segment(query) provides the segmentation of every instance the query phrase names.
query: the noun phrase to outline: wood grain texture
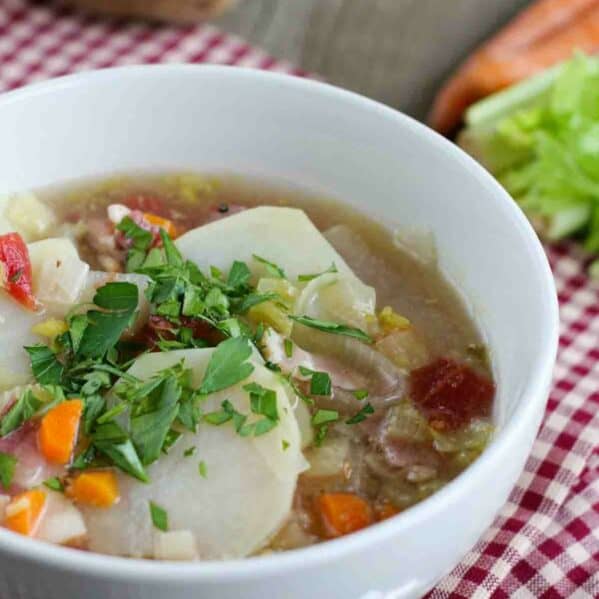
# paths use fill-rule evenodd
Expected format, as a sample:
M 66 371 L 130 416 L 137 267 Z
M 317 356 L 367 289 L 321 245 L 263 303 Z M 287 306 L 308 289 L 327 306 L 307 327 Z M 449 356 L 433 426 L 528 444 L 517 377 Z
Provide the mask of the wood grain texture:
M 275 57 L 287 59 L 307 70 L 317 73 L 332 83 L 360 92 L 421 118 L 425 116 L 436 90 L 455 65 L 474 47 L 502 25 L 530 0 L 239 0 L 238 7 L 216 21 L 218 26 L 242 36 L 254 44 L 262 46 Z

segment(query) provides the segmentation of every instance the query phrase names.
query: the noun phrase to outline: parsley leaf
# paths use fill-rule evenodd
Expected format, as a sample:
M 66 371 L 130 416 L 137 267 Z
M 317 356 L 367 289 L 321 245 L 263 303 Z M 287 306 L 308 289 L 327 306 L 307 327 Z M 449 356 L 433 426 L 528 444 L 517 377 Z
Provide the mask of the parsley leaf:
M 206 463 L 202 460 L 201 462 L 200 460 L 198 467 L 199 473 L 202 478 L 207 478 L 207 468 Z
M 43 482 L 44 485 L 48 488 L 57 492 L 63 492 L 64 490 L 64 486 L 58 477 L 51 477 Z
M 22 393 L 20 397 L 12 406 L 4 416 L 0 424 L 0 437 L 4 437 L 17 428 L 23 423 L 31 418 L 44 403 L 37 399 L 29 388 Z
M 253 413 L 266 416 L 276 421 L 279 418 L 277 408 L 277 399 L 276 392 L 270 389 L 266 389 L 257 383 L 253 382 L 242 387 L 250 394 L 251 409 Z
M 329 266 L 329 268 L 319 273 L 298 275 L 298 282 L 305 282 L 310 281 L 322 275 L 332 273 L 337 273 L 338 271 L 336 266 L 334 262 Z
M 192 446 L 188 448 L 183 452 L 184 457 L 188 457 L 192 456 L 195 452 L 196 450 L 196 446 Z
M 299 369 L 302 375 L 311 377 L 310 392 L 312 395 L 327 396 L 331 396 L 331 380 L 329 374 L 325 372 L 315 371 L 300 365 Z
M 297 322 L 306 326 L 330 333 L 348 336 L 355 338 L 367 343 L 373 343 L 372 338 L 363 331 L 357 328 L 352 327 L 329 321 L 322 321 L 305 315 L 301 316 L 297 316 L 289 315 L 289 318 Z
M 291 339 L 285 338 L 284 343 L 284 348 L 285 354 L 287 358 L 291 358 L 293 354 L 293 343 Z
M 213 393 L 229 387 L 245 379 L 254 371 L 254 367 L 248 360 L 252 353 L 252 349 L 249 340 L 243 337 L 234 337 L 221 342 L 217 347 L 208 364 L 199 392 L 203 394 Z
M 149 501 L 149 508 L 152 522 L 154 527 L 164 532 L 168 531 L 168 515 L 166 511 L 161 507 L 152 501 Z
M 159 456 L 173 422 L 177 416 L 179 408 L 178 401 L 181 394 L 181 387 L 175 375 L 164 378 L 162 383 L 153 391 L 142 411 L 131 417 L 130 422 L 131 438 L 143 465 L 148 465 L 155 461 Z
M 339 414 L 337 410 L 319 409 L 315 413 L 312 418 L 312 423 L 314 426 L 318 426 L 339 420 Z
M 345 424 L 352 425 L 357 424 L 365 420 L 370 414 L 374 413 L 374 409 L 370 403 L 365 404 L 355 415 L 347 420 Z
M 353 391 L 353 393 L 354 397 L 358 400 L 362 400 L 368 397 L 370 395 L 369 394 L 368 390 L 364 389 L 358 389 Z
M 17 462 L 17 458 L 10 454 L 0 452 L 0 481 L 6 491 L 9 487 L 13 478 L 15 469 Z
M 286 275 L 283 269 L 274 263 L 269 261 L 266 259 L 255 254 L 252 255 L 254 260 L 258 262 L 264 266 L 267 272 L 271 277 L 278 278 L 287 279 Z
M 243 287 L 248 284 L 251 277 L 251 273 L 246 263 L 239 261 L 234 261 L 227 278 L 227 285 L 233 289 Z
M 114 422 L 110 422 L 97 426 L 92 438 L 93 444 L 99 451 L 105 455 L 118 467 L 125 472 L 144 482 L 148 482 L 149 480 L 133 444 L 124 430 Z
M 265 302 L 274 300 L 279 298 L 279 294 L 272 292 L 267 293 L 251 293 L 245 296 L 235 307 L 236 312 L 242 314 L 248 311 L 252 307 Z
M 87 325 L 81 336 L 77 352 L 81 356 L 91 358 L 102 358 L 110 348 L 114 347 L 125 330 L 130 326 L 138 304 L 138 290 L 135 284 L 124 282 L 112 282 L 99 288 L 93 300 L 98 307 L 103 308 L 103 311 L 91 310 L 87 312 Z
M 39 344 L 40 345 L 29 346 L 24 348 L 29 355 L 33 374 L 37 382 L 41 384 L 55 385 L 59 385 L 63 376 L 64 366 L 58 360 L 55 353 L 49 347 Z

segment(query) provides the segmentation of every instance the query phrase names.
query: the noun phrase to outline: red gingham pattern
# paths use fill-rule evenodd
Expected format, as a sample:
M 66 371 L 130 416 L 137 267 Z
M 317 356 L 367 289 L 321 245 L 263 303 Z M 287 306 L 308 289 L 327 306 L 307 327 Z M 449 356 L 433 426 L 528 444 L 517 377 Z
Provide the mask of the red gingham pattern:
M 581 250 L 570 243 L 546 248 L 552 268 L 560 304 L 560 345 L 552 390 L 543 423 L 524 472 L 495 522 L 476 546 L 462 561 L 429 595 L 430 599 L 506 597 L 556 599 L 568 597 L 595 599 L 599 596 L 599 283 L 591 282 L 586 274 L 587 259 Z
M 556 599 L 568 597 L 595 599 L 599 597 L 599 284 L 590 282 L 585 273 L 585 256 L 574 245 L 548 247 L 561 307 L 561 340 L 553 387 L 543 423 L 524 472 L 496 521 L 476 546 L 448 576 L 427 596 L 431 599 L 506 597 Z M 184 62 L 207 62 L 260 68 L 302 75 L 300 71 L 209 25 L 179 27 L 151 25 L 78 16 L 70 10 L 37 3 L 29 5 L 23 0 L 0 0 L 0 92 L 35 81 L 72 72 L 135 63 Z

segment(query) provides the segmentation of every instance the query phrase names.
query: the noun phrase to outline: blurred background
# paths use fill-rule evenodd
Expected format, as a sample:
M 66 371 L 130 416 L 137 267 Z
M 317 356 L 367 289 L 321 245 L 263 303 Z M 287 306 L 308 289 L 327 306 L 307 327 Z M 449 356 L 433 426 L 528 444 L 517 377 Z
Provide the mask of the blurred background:
M 183 23 L 198 22 L 205 18 L 224 31 L 236 34 L 250 43 L 262 48 L 278 59 L 283 59 L 330 82 L 362 93 L 421 118 L 425 116 L 438 87 L 465 55 L 503 25 L 522 7 L 529 4 L 529 0 L 64 0 L 69 4 L 95 11 Z
M 506 23 L 519 9 L 528 4 L 529 0 L 238 0 L 238 4 L 214 22 L 217 26 L 242 36 L 252 43 L 261 46 L 274 56 L 285 59 L 336 84 L 359 92 L 391 105 L 420 118 L 424 117 L 441 83 L 470 51 Z

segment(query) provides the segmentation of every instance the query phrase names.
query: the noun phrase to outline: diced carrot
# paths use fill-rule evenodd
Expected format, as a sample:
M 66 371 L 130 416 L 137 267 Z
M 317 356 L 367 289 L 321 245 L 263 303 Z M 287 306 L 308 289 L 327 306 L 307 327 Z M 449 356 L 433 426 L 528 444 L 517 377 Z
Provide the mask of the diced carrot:
M 40 450 L 48 462 L 59 464 L 67 464 L 70 460 L 76 441 L 83 408 L 83 402 L 77 398 L 60 403 L 49 411 L 42 419 L 38 435 Z
M 77 502 L 97 507 L 107 508 L 112 506 L 119 498 L 119 491 L 117 479 L 115 475 L 112 471 L 107 470 L 105 471 L 97 471 L 83 472 L 76 477 L 67 488 L 67 494 Z
M 4 525 L 6 528 L 24 535 L 33 536 L 35 533 L 41 518 L 46 499 L 45 493 L 41 490 L 37 489 L 33 489 L 22 493 L 12 498 L 10 502 L 6 507 Z
M 385 502 L 375 507 L 376 519 L 379 521 L 385 520 L 394 516 L 401 511 L 392 504 L 388 502 Z
M 570 57 L 576 48 L 592 55 L 599 50 L 599 0 L 538 0 L 522 12 L 502 30 L 473 53 L 444 85 L 436 98 L 428 120 L 430 125 L 442 133 L 450 133 L 459 123 L 463 112 L 471 104 L 488 95 L 533 75 Z
M 166 233 L 174 240 L 178 235 L 177 229 L 174 223 L 170 220 L 151 213 L 144 213 L 144 217 L 146 221 L 152 225 L 156 226 L 165 230 Z
M 325 532 L 327 536 L 334 537 L 344 535 L 356 531 L 369 525 L 372 521 L 372 516 L 370 508 L 367 502 L 355 494 L 347 493 L 326 493 L 319 496 L 316 501 L 317 509 L 320 515 Z

